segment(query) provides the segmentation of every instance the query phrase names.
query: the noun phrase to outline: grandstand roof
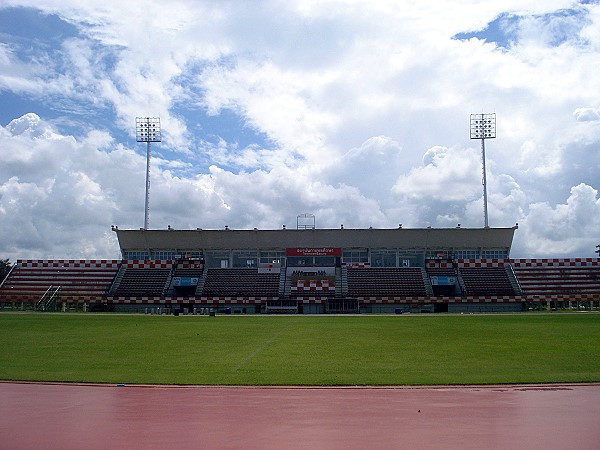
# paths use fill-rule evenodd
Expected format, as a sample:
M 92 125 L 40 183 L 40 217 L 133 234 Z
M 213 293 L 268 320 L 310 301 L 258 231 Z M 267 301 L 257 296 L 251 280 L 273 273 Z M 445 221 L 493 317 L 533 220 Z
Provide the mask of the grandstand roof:
M 121 251 L 151 250 L 198 249 L 208 250 L 231 249 L 263 249 L 303 247 L 377 248 L 417 249 L 422 250 L 444 248 L 471 249 L 504 249 L 510 252 L 516 226 L 508 228 L 429 228 L 411 229 L 407 228 L 385 229 L 322 229 L 236 230 L 229 229 L 221 230 L 175 230 L 171 228 L 160 230 L 123 230 L 113 227 L 117 235 Z

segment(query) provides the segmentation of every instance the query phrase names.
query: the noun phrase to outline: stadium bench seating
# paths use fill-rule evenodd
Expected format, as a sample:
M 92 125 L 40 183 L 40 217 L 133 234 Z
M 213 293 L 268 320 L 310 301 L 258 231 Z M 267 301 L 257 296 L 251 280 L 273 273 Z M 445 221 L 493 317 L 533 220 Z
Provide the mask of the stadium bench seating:
M 118 270 L 118 266 L 98 267 L 79 263 L 67 264 L 61 264 L 44 261 L 33 263 L 25 263 L 17 261 L 10 275 L 5 281 L 0 289 L 1 302 L 38 302 L 50 286 L 61 288 L 61 298 L 70 301 L 100 301 L 106 294 Z
M 247 296 L 260 297 L 277 297 L 279 294 L 279 273 L 259 273 L 257 268 L 211 268 L 207 270 L 206 278 L 202 292 L 202 296 L 212 297 L 216 296 L 235 297 L 243 297 Z
M 515 264 L 514 269 L 515 274 L 524 293 L 530 295 L 574 294 L 600 294 L 600 266 L 552 266 L 552 265 L 528 267 L 529 266 L 520 266 Z
M 127 296 L 161 296 L 165 290 L 167 282 L 171 269 L 141 268 L 127 268 L 117 288 L 114 293 L 114 297 Z
M 174 269 L 173 276 L 176 277 L 183 277 L 198 278 L 202 276 L 203 269 L 201 268 L 179 268 L 179 267 Z
M 462 267 L 458 269 L 463 281 L 465 290 L 465 295 L 474 296 L 512 296 L 516 295 L 515 291 L 511 283 L 505 268 L 501 267 Z
M 428 275 L 431 276 L 457 276 L 457 272 L 455 268 L 449 267 L 428 267 L 426 270 Z
M 422 269 L 418 268 L 348 268 L 348 296 L 353 297 L 380 296 L 399 297 L 426 296 L 427 293 L 424 282 Z

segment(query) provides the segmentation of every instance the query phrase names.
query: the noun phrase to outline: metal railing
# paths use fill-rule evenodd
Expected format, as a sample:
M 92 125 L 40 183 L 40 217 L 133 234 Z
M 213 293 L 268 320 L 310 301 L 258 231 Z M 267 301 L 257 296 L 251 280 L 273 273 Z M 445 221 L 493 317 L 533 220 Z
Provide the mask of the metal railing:
M 59 286 L 50 286 L 36 303 L 34 309 L 38 311 L 43 311 L 56 310 L 56 304 L 60 297 L 61 287 Z

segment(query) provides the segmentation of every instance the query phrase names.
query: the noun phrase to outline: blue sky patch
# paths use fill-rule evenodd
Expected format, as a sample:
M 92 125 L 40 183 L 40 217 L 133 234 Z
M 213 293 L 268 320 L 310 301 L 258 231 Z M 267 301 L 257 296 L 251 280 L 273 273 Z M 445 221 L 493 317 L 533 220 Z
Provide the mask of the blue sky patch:
M 49 47 L 59 45 L 67 38 L 79 36 L 78 28 L 63 20 L 58 15 L 47 15 L 33 8 L 7 8 L 5 9 L 0 9 L 0 36 L 3 42 L 17 45 L 31 41 L 35 41 L 35 46 Z
M 465 40 L 476 38 L 490 43 L 494 43 L 500 48 L 507 49 L 517 44 L 520 38 L 521 27 L 524 21 L 535 21 L 539 32 L 545 39 L 549 46 L 557 47 L 569 40 L 577 40 L 582 27 L 589 21 L 586 7 L 576 7 L 569 9 L 563 9 L 548 14 L 523 17 L 507 13 L 502 14 L 492 21 L 483 29 L 475 31 L 463 32 L 454 35 L 452 39 Z M 583 2 L 584 4 L 593 2 Z
M 467 40 L 474 38 L 482 40 L 491 43 L 495 43 L 498 47 L 505 48 L 509 48 L 511 44 L 516 38 L 514 33 L 515 25 L 518 23 L 519 17 L 505 13 L 499 16 L 488 24 L 484 29 L 476 31 L 464 32 L 456 34 L 452 39 L 463 40 Z

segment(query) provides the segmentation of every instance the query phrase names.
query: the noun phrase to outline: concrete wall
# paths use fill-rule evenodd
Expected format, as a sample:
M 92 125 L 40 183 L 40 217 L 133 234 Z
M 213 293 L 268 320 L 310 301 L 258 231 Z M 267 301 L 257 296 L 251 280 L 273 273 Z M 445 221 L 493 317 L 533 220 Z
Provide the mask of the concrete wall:
M 448 313 L 455 313 L 510 312 L 522 312 L 524 307 L 522 303 L 450 303 L 448 306 Z M 388 303 L 361 304 L 360 312 L 366 314 L 395 314 L 397 309 L 402 309 L 404 313 L 411 313 L 434 312 L 434 304 Z M 163 314 L 169 307 L 162 304 L 114 304 L 114 312 L 144 312 L 153 309 L 158 313 L 158 308 L 162 309 Z M 218 314 L 225 314 L 226 308 L 231 308 L 231 315 L 255 314 L 255 305 L 251 304 L 246 305 L 236 304 L 221 304 L 216 307 Z M 303 304 L 303 314 L 324 314 L 325 310 L 325 304 Z M 206 313 L 211 306 L 214 310 L 214 306 L 195 304 L 197 314 L 200 314 L 201 308 L 205 308 Z M 192 314 L 194 305 L 188 312 Z M 180 308 L 180 314 L 183 314 L 183 308 Z
M 366 304 L 361 304 L 360 308 L 360 312 L 366 314 L 370 313 L 379 314 L 397 314 L 396 310 L 402 310 L 402 313 L 411 313 L 434 312 L 434 304 L 429 304 L 397 303 L 368 303 Z
M 160 304 L 114 304 L 110 308 L 116 312 L 135 312 L 159 314 L 159 309 L 163 314 L 168 313 L 172 313 L 175 309 L 179 310 L 180 316 L 184 314 L 184 305 L 170 305 Z M 220 314 L 225 314 L 227 308 L 231 308 L 231 314 L 256 314 L 256 309 L 254 304 L 220 304 L 216 306 L 212 305 L 193 304 L 189 307 L 186 306 L 188 314 L 192 315 L 195 307 L 196 314 L 201 314 L 203 308 L 206 315 L 210 310 L 216 311 Z
M 455 304 L 449 304 L 448 311 L 452 313 L 467 313 L 474 312 L 472 313 L 491 312 L 518 312 L 523 311 L 523 303 L 457 303 Z

